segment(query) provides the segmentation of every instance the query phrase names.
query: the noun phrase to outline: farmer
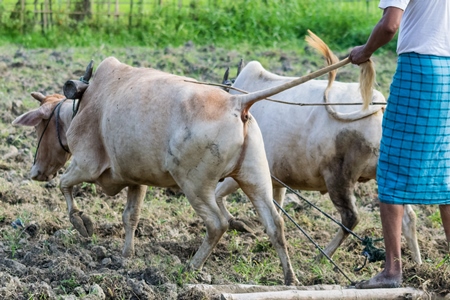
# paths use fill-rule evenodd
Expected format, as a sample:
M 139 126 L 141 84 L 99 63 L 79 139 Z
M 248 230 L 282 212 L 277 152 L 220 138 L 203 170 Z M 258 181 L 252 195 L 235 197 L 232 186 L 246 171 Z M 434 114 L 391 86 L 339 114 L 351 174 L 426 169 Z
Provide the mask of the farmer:
M 356 47 L 351 51 L 350 60 L 355 64 L 366 62 L 376 50 L 389 42 L 400 28 L 397 46 L 398 59 L 397 68 L 390 89 L 390 93 L 383 122 L 383 129 L 377 173 L 378 190 L 380 202 L 380 210 L 386 253 L 386 260 L 384 270 L 373 278 L 356 284 L 356 288 L 391 288 L 400 286 L 402 279 L 401 244 L 401 223 L 405 204 L 438 204 L 447 241 L 450 248 L 450 32 L 450 0 L 381 0 L 379 6 L 384 12 L 382 17 L 373 30 L 366 44 Z

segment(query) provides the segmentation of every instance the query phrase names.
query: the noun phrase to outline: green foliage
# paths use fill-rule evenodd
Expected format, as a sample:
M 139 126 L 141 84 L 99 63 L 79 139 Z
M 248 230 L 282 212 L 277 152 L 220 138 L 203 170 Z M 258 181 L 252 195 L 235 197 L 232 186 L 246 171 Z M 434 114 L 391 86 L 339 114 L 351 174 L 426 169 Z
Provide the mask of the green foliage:
M 22 230 L 16 229 L 11 228 L 11 229 L 3 231 L 2 233 L 2 237 L 3 241 L 5 241 L 11 253 L 11 258 L 14 258 L 16 254 L 17 250 L 21 249 L 22 247 L 20 244 L 20 240 L 22 236 L 23 232 Z
M 433 228 L 440 228 L 442 221 L 441 216 L 439 210 L 437 210 L 427 218 L 431 221 Z
M 70 277 L 72 278 L 61 280 L 60 284 L 60 288 L 64 291 L 65 294 L 68 294 L 72 292 L 79 284 L 75 276 Z
M 32 8 L 27 8 L 26 13 L 19 18 L 12 13 L 0 8 L 0 44 L 15 43 L 28 47 L 36 47 L 53 48 L 61 45 L 74 46 L 87 46 L 108 44 L 119 46 L 176 47 L 191 41 L 198 45 L 213 45 L 230 48 L 236 45 L 247 45 L 280 48 L 295 48 L 302 47 L 307 28 L 311 30 L 327 41 L 332 49 L 343 49 L 362 44 L 367 40 L 371 30 L 381 16 L 381 11 L 376 6 L 377 1 L 353 1 L 307 0 L 266 0 L 204 1 L 182 1 L 182 5 L 178 1 L 165 1 L 159 5 L 155 3 L 148 9 L 134 10 L 131 19 L 129 13 L 130 7 L 121 7 L 122 16 L 118 19 L 104 14 L 106 8 L 92 2 L 93 15 L 80 21 L 65 14 L 53 14 L 53 25 L 42 29 L 31 13 Z

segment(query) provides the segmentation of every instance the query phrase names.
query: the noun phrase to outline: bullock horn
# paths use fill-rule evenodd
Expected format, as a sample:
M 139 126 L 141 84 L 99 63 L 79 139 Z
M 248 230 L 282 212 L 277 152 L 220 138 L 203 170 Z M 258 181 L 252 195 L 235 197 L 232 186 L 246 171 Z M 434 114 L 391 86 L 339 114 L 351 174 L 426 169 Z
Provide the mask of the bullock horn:
M 222 84 L 227 84 L 228 82 L 229 72 L 229 68 L 228 66 L 225 72 L 223 77 Z
M 33 92 L 32 91 L 31 96 L 37 100 L 42 103 L 42 102 L 45 98 L 45 97 L 42 93 L 38 92 Z
M 238 65 L 237 73 L 236 77 L 239 76 L 240 73 L 244 65 L 244 62 L 242 58 L 241 57 L 240 63 Z
M 93 60 L 91 60 L 87 67 L 85 71 L 85 74 L 80 78 L 80 82 L 81 81 L 85 83 L 88 84 L 90 79 L 92 75 L 93 69 Z

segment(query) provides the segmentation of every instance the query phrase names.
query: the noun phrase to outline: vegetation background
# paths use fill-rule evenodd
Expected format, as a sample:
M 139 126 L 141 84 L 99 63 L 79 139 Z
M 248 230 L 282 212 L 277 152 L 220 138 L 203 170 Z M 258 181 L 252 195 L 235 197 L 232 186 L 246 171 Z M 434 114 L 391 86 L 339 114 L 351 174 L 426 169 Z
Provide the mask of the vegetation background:
M 19 43 L 26 47 L 87 46 L 105 44 L 120 46 L 176 47 L 190 41 L 198 45 L 214 45 L 218 47 L 233 48 L 245 46 L 252 47 L 301 48 L 307 29 L 311 29 L 328 42 L 332 48 L 338 50 L 364 43 L 372 27 L 381 15 L 381 10 L 377 9 L 378 0 L 237 0 L 231 1 L 215 0 L 36 0 L 0 0 L 0 43 Z

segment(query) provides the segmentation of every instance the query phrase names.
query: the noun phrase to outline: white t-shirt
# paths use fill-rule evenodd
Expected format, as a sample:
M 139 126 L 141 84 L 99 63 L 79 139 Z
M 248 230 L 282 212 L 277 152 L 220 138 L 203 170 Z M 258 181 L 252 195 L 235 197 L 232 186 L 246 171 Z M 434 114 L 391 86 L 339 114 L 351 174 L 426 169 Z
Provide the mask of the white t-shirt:
M 380 0 L 379 8 L 383 9 L 390 7 L 396 7 L 405 10 L 401 21 L 397 47 L 397 53 L 415 52 L 421 54 L 425 54 L 450 57 L 450 0 Z

